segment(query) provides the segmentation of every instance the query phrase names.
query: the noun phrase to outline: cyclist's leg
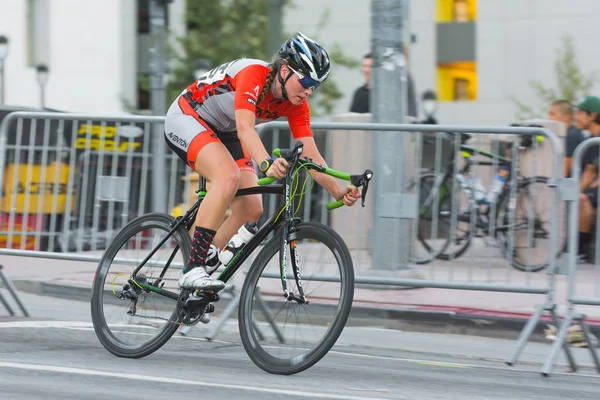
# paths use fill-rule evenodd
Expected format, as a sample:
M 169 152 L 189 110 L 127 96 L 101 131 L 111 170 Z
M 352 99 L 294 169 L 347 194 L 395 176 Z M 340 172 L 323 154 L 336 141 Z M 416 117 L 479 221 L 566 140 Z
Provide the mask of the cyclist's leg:
M 583 256 L 587 255 L 586 247 L 591 237 L 594 226 L 597 206 L 597 193 L 598 187 L 585 189 L 580 195 L 579 216 L 579 245 L 578 254 Z
M 257 222 L 263 211 L 261 194 L 236 197 L 232 200 L 230 206 L 231 210 L 231 214 L 218 230 L 213 243 L 219 248 L 223 248 L 244 223 L 249 222 Z M 258 178 L 254 167 L 250 157 L 241 145 L 240 140 L 236 137 L 222 140 L 232 156 L 241 172 L 239 184 L 239 188 L 253 187 L 258 185 Z
M 181 157 L 199 174 L 211 182 L 211 189 L 207 194 L 198 211 L 193 236 L 193 244 L 188 265 L 188 271 L 180 280 L 180 287 L 194 289 L 212 289 L 219 290 L 224 287 L 223 282 L 211 279 L 206 270 L 208 251 L 227 208 L 237 189 L 240 174 L 239 169 L 226 148 L 205 122 L 200 119 L 183 98 L 174 103 L 169 110 L 165 122 L 165 137 L 170 147 Z

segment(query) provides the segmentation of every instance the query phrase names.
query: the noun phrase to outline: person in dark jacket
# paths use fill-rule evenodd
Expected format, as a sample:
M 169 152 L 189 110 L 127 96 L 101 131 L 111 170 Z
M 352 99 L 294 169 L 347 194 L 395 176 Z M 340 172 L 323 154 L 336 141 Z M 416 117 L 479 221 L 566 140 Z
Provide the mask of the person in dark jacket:
M 364 56 L 362 62 L 362 73 L 365 79 L 365 84 L 356 89 L 354 93 L 349 111 L 359 113 L 367 113 L 371 112 L 370 103 L 370 93 L 372 82 L 372 63 L 373 59 L 371 51 Z M 417 109 L 413 79 L 409 71 L 407 73 L 406 90 L 407 94 L 406 111 L 406 115 L 417 117 Z

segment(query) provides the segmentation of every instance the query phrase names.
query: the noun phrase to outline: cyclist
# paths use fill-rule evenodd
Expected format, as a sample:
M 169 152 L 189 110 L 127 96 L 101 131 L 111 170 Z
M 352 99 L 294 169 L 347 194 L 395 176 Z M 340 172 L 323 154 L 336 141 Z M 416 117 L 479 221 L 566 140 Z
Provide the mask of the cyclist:
M 238 59 L 214 68 L 184 90 L 168 109 L 164 126 L 166 141 L 171 149 L 201 176 L 211 182 L 211 187 L 197 213 L 188 272 L 179 279 L 180 288 L 222 290 L 224 283 L 209 276 L 218 266 L 218 252 L 245 222 L 257 222 L 263 212 L 261 195 L 233 197 L 238 189 L 257 185 L 257 176 L 251 158 L 258 162 L 260 170 L 266 176 L 282 179 L 289 166 L 284 158 L 273 159 L 269 156 L 255 129 L 255 125 L 286 116 L 293 138 L 304 143 L 303 155 L 321 164 L 326 165 L 315 144 L 310 126 L 310 111 L 307 99 L 330 74 L 330 60 L 327 50 L 300 32 L 283 44 L 270 63 L 254 59 Z M 352 206 L 361 196 L 353 186 L 340 187 L 332 176 L 314 172 L 314 179 L 337 200 L 343 199 L 344 206 Z M 227 207 L 231 207 L 231 215 L 222 223 Z

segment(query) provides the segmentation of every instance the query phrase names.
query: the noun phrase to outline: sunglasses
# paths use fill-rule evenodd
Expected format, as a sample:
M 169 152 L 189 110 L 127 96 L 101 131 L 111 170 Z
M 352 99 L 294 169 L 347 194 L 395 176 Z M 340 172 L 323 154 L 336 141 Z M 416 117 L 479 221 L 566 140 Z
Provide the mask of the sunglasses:
M 320 84 L 321 83 L 308 76 L 305 76 L 299 72 L 295 70 L 288 65 L 288 67 L 299 79 L 299 81 L 301 85 L 304 89 L 310 89 L 314 91 L 315 90 L 319 87 Z

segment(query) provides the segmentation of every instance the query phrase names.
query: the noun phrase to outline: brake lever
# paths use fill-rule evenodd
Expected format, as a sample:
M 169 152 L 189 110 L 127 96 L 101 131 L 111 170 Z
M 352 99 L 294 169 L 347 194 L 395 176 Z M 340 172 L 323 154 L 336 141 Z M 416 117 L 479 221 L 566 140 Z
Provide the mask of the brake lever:
M 365 207 L 365 203 L 367 191 L 368 191 L 369 181 L 365 181 L 363 185 L 363 187 L 361 195 L 361 203 L 362 207 Z
M 365 200 L 368 189 L 369 183 L 373 176 L 373 172 L 368 169 L 363 174 L 359 176 L 355 175 L 351 177 L 351 184 L 357 188 L 362 187 L 361 196 L 361 203 L 362 207 L 365 207 Z

